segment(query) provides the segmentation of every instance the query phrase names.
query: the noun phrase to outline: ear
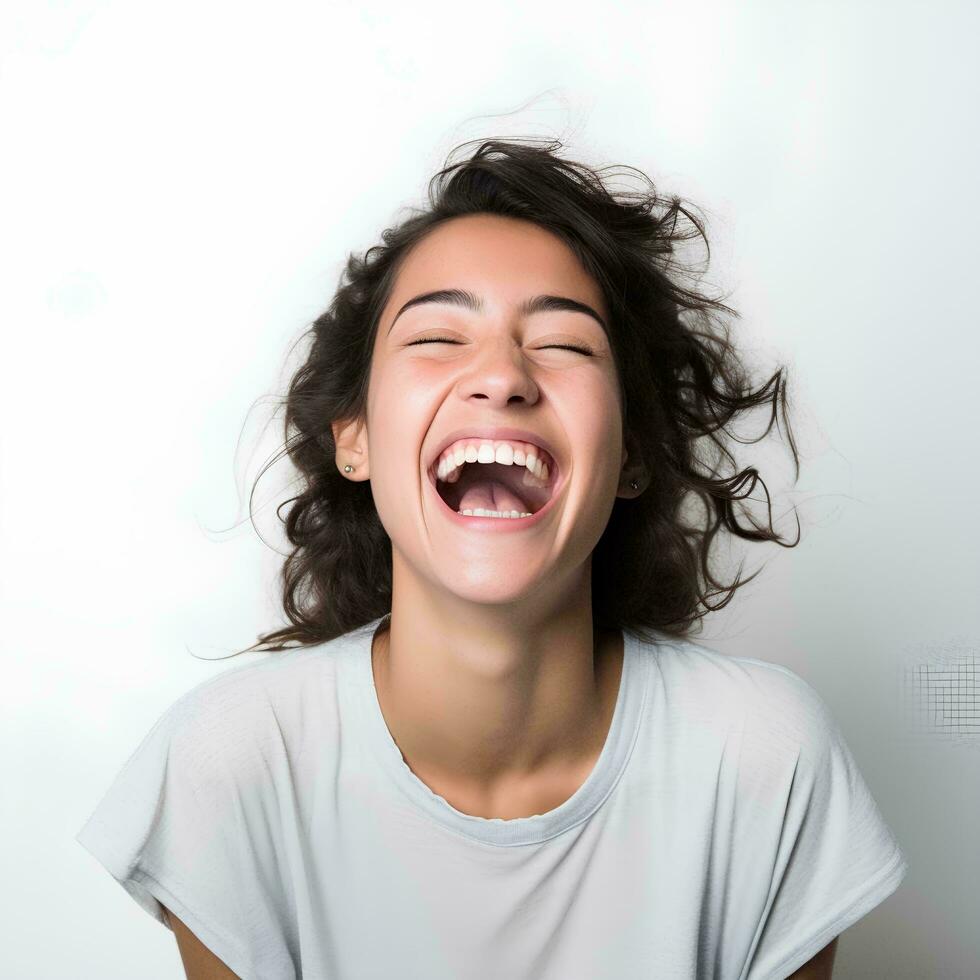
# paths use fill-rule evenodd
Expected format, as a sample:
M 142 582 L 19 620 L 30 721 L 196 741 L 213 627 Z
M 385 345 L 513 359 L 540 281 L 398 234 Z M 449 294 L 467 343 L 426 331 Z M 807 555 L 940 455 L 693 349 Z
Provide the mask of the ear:
M 625 442 L 630 441 L 628 436 L 624 442 L 619 483 L 616 496 L 631 500 L 641 495 L 646 489 L 650 482 L 649 472 L 638 452 L 634 450 L 634 458 L 630 463 L 630 455 Z M 636 482 L 636 490 L 632 486 L 632 482 Z
M 362 420 L 340 420 L 330 423 L 336 447 L 335 462 L 342 476 L 353 481 L 362 481 L 370 478 L 367 432 Z M 349 473 L 344 471 L 346 464 L 354 468 Z

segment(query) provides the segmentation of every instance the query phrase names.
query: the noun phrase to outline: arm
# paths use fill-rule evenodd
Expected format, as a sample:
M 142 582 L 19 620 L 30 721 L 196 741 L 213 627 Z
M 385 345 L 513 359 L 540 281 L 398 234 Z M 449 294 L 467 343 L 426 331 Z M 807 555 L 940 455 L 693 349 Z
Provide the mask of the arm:
M 809 961 L 792 974 L 787 980 L 832 980 L 832 971 L 838 936 L 833 941 L 821 950 Z
M 237 976 L 188 929 L 186 925 L 171 912 L 165 908 L 165 915 L 176 937 L 187 980 L 240 980 Z

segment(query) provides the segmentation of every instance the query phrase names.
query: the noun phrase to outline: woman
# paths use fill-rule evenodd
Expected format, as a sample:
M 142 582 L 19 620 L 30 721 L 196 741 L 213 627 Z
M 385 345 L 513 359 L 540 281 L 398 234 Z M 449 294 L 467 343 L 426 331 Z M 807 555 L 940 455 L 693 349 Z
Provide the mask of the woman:
M 282 573 L 289 626 L 260 638 L 266 650 L 293 651 L 213 677 L 181 698 L 154 726 L 78 838 L 150 913 L 174 929 L 189 977 L 296 978 L 739 978 L 829 977 L 837 935 L 897 889 L 907 866 L 833 719 L 816 692 L 792 671 L 764 660 L 724 656 L 690 639 L 706 612 L 725 605 L 743 581 L 724 586 L 709 569 L 709 548 L 720 527 L 744 539 L 782 542 L 770 528 L 740 526 L 733 506 L 759 479 L 751 467 L 724 478 L 705 466 L 705 442 L 724 450 L 719 434 L 739 414 L 760 404 L 787 404 L 780 373 L 753 389 L 718 318 L 733 311 L 686 285 L 676 248 L 704 228 L 675 198 L 610 190 L 600 173 L 557 156 L 560 145 L 488 141 L 432 178 L 429 208 L 410 216 L 361 259 L 352 256 L 333 303 L 312 326 L 310 350 L 286 398 L 287 449 L 304 482 L 285 523 L 293 550 Z

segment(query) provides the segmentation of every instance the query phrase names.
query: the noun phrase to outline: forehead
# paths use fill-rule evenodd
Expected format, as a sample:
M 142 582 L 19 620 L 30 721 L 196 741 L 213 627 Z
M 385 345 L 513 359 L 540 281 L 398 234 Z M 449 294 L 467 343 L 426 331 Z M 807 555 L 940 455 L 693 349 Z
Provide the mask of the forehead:
M 395 310 L 407 298 L 425 290 L 444 288 L 469 289 L 495 303 L 518 303 L 530 294 L 543 292 L 560 293 L 589 303 L 605 311 L 601 289 L 570 248 L 554 233 L 532 222 L 498 215 L 478 214 L 450 219 L 437 227 L 411 249 L 400 266 L 388 307 Z

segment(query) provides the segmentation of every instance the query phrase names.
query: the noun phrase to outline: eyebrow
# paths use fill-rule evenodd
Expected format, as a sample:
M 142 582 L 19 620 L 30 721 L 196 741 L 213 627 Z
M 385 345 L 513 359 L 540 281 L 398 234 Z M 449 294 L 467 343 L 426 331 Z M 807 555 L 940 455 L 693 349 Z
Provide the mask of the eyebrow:
M 605 322 L 593 308 L 584 303 L 567 297 L 545 294 L 531 297 L 523 301 L 518 310 L 522 316 L 527 316 L 540 312 L 567 311 L 584 313 L 597 321 L 604 331 L 608 332 Z M 400 309 L 394 318 L 389 328 L 388 334 L 402 313 L 415 306 L 430 303 L 441 303 L 455 305 L 481 313 L 483 309 L 482 299 L 469 291 L 458 289 L 442 289 L 418 295 L 407 301 Z

